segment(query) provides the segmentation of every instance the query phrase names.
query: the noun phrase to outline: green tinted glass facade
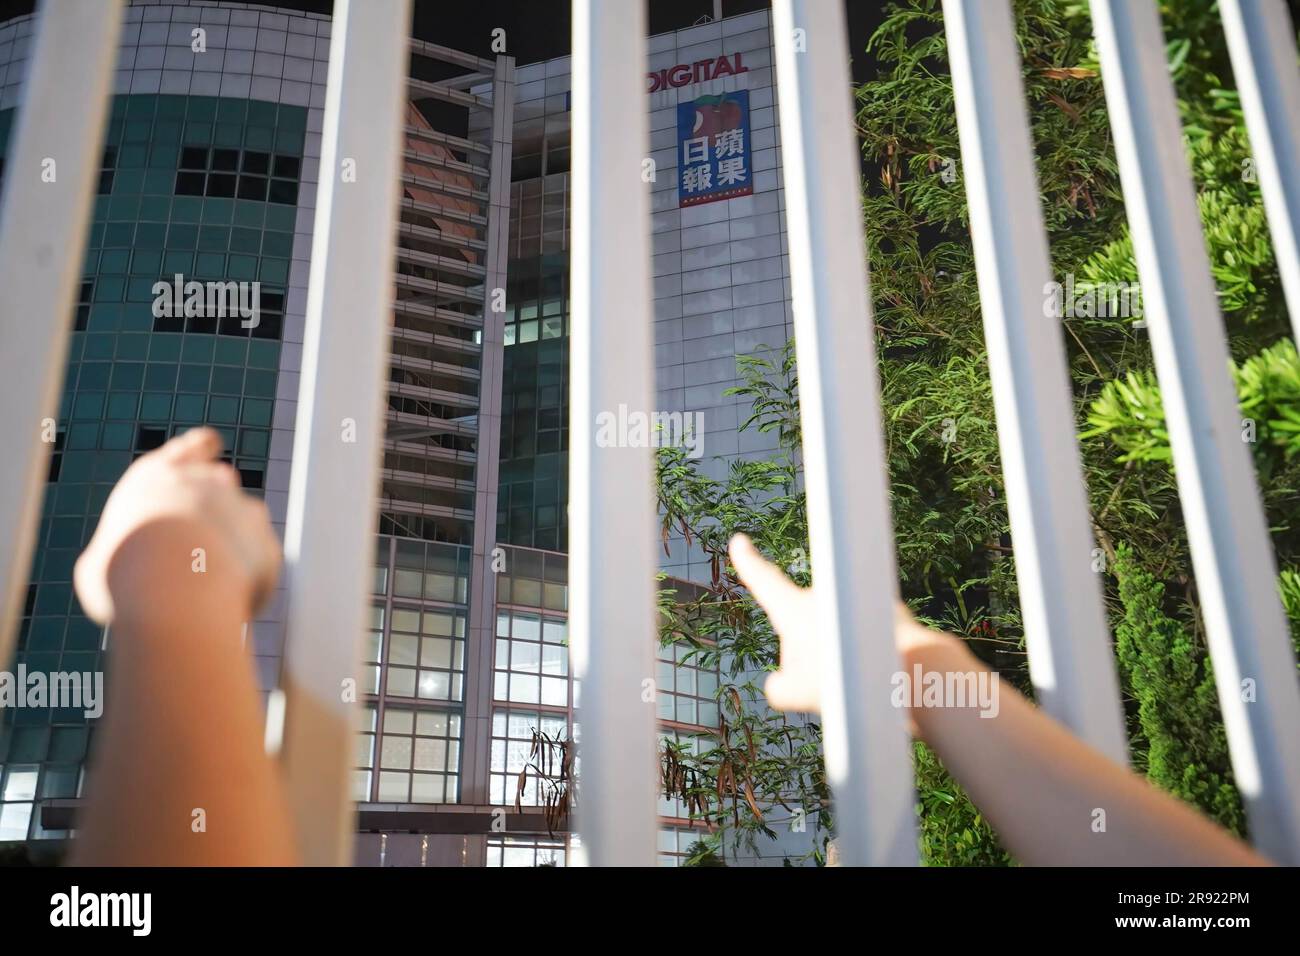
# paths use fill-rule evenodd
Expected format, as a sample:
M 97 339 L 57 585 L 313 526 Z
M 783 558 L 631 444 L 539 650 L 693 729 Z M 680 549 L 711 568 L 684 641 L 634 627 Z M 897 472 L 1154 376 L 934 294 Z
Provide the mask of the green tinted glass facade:
M 499 543 L 550 550 L 567 550 L 569 367 L 567 260 L 562 254 L 526 261 L 511 261 L 505 324 L 497 536 Z
M 81 615 L 72 588 L 72 565 L 94 528 L 109 490 L 135 457 L 190 427 L 206 422 L 219 429 L 246 488 L 256 494 L 264 486 L 306 122 L 305 108 L 232 98 L 134 95 L 115 98 L 78 304 L 72 317 L 74 328 L 33 569 L 19 638 L 17 663 L 34 672 L 93 672 L 101 668 L 101 630 Z M 6 709 L 0 737 L 0 840 L 56 835 L 39 826 L 39 800 L 75 796 L 94 724 L 80 710 Z M 154 318 L 154 284 L 179 275 L 187 280 L 261 283 L 258 325 L 246 329 L 239 316 Z M 0 115 L 0 158 L 6 153 L 14 119 L 12 110 Z

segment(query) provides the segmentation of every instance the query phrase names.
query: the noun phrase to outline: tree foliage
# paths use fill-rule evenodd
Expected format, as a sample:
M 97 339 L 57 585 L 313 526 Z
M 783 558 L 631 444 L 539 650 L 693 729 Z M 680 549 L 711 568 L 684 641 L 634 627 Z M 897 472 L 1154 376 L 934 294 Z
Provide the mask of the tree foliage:
M 1140 565 L 1128 544 L 1120 544 L 1114 568 L 1124 612 L 1116 631 L 1118 659 L 1137 703 L 1140 732 L 1147 747 L 1135 749 L 1153 783 L 1194 804 L 1233 831 L 1243 834 L 1245 823 L 1239 795 L 1231 782 L 1231 769 L 1222 722 L 1204 719 L 1218 710 L 1211 661 L 1189 628 L 1165 613 L 1165 587 Z
M 1018 688 L 1029 690 L 1012 550 L 939 0 L 891 2 L 867 49 L 878 65 L 877 76 L 859 87 L 857 122 L 867 171 L 863 200 L 896 546 L 903 594 L 921 617 L 965 637 L 975 652 Z M 1094 533 L 1107 561 L 1103 580 L 1130 725 L 1133 762 L 1156 783 L 1241 833 L 1245 826 L 1228 761 L 1150 346 L 1140 315 L 1086 314 L 1062 320 Z M 658 485 L 665 530 L 701 548 L 714 569 L 705 607 L 684 607 L 700 628 L 700 652 L 724 665 L 724 724 L 716 749 L 704 744 L 688 761 L 700 817 L 755 844 L 805 810 L 820 860 L 830 819 L 816 723 L 773 714 L 762 705 L 758 677 L 777 663 L 771 626 L 730 573 L 724 545 L 733 531 L 747 531 L 763 552 L 808 584 L 806 517 L 799 476 L 797 370 L 789 350 L 741 362 L 747 383 L 736 392 L 754 408 L 746 427 L 777 432 L 781 450 L 768 461 L 735 463 L 723 479 L 709 479 L 680 453 L 664 453 Z M 1290 340 L 1284 301 L 1218 15 L 1211 0 L 1164 0 L 1160 10 L 1211 264 L 1230 347 L 1245 441 L 1250 443 L 1279 566 L 1281 595 L 1294 629 L 1300 631 L 1300 531 L 1295 524 L 1300 465 L 1300 361 Z M 1015 17 L 1053 278 L 1083 289 L 1138 281 L 1086 2 L 1015 0 Z M 922 855 L 931 865 L 1009 863 L 991 828 L 930 751 L 918 744 L 916 762 Z M 679 640 L 686 629 L 666 610 L 665 639 Z

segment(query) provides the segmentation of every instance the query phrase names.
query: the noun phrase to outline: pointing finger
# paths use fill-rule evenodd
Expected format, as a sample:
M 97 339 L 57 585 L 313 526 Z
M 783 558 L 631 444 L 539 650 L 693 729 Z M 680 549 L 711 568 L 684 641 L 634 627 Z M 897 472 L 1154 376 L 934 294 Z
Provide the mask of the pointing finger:
M 796 585 L 775 565 L 762 556 L 748 537 L 742 533 L 732 536 L 729 547 L 729 555 L 742 581 L 769 614 L 775 609 L 769 603 L 775 602 L 786 588 L 797 589 Z
M 222 449 L 223 443 L 220 433 L 210 427 L 198 427 L 190 430 L 174 438 L 156 451 L 160 459 L 176 464 L 209 461 L 217 457 Z

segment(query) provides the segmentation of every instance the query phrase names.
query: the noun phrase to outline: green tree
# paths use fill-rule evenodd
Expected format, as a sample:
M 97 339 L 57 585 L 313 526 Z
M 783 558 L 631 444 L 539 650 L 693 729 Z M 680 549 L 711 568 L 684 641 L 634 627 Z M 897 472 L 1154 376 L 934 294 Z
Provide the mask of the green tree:
M 965 637 L 975 652 L 1016 686 L 1029 692 L 1023 635 L 939 0 L 892 2 L 867 47 L 877 74 L 859 88 L 857 122 L 867 171 L 863 197 L 897 554 L 904 597 L 921 617 Z M 1241 833 L 1245 827 L 1228 762 L 1149 342 L 1134 316 L 1094 313 L 1063 321 L 1094 533 L 1110 564 L 1104 582 L 1130 725 L 1133 762 L 1156 783 Z M 742 364 L 754 413 L 745 426 L 779 432 L 782 450 L 771 461 L 738 463 L 722 481 L 707 479 L 683 456 L 667 453 L 658 472 L 665 527 L 699 543 L 713 565 L 713 583 L 699 605 L 665 613 L 665 640 L 687 640 L 724 668 L 723 725 L 716 743 L 674 756 L 675 779 L 701 817 L 754 843 L 807 812 L 820 858 L 830 819 L 816 723 L 790 721 L 763 708 L 755 675 L 775 666 L 776 646 L 769 624 L 729 573 L 724 544 L 732 531 L 746 530 L 765 553 L 807 584 L 807 530 L 799 481 L 797 371 L 789 351 Z M 1300 361 L 1288 339 L 1289 326 L 1219 17 L 1212 0 L 1166 0 L 1159 5 L 1208 249 L 1234 364 L 1244 439 L 1251 444 L 1281 576 L 1279 586 L 1295 632 L 1300 628 L 1300 531 L 1295 524 L 1300 473 Z M 1054 279 L 1086 289 L 1138 281 L 1086 3 L 1069 0 L 1015 0 L 1016 28 Z M 960 865 L 1009 863 L 992 830 L 931 752 L 918 745 L 916 759 L 922 854 L 927 863 Z
M 658 484 L 665 542 L 672 531 L 698 546 L 710 560 L 712 575 L 707 587 L 692 597 L 667 587 L 661 593 L 661 641 L 688 647 L 686 660 L 720 668 L 721 725 L 717 734 L 664 744 L 663 789 L 682 800 L 695 815 L 730 835 L 733 847 L 756 849 L 781 828 L 808 831 L 811 858 L 819 865 L 826 862 L 827 843 L 833 824 L 821 748 L 821 725 L 771 711 L 764 705 L 757 678 L 777 665 L 778 641 L 763 613 L 738 583 L 725 555 L 730 535 L 743 530 L 800 584 L 810 584 L 805 498 L 798 481 L 799 413 L 793 351 L 788 345 L 782 352 L 739 360 L 744 384 L 733 391 L 751 401 L 753 412 L 740 428 L 778 433 L 780 451 L 769 462 L 734 462 L 723 480 L 706 477 L 682 449 L 662 449 L 658 461 Z M 920 841 L 924 860 L 935 865 L 988 865 L 1009 863 L 990 826 L 928 748 L 915 745 Z
M 1148 746 L 1135 749 L 1152 783 L 1194 804 L 1236 833 L 1244 833 L 1245 821 L 1239 796 L 1231 781 L 1231 769 L 1223 723 L 1205 717 L 1218 711 L 1212 667 L 1205 649 L 1185 625 L 1165 612 L 1165 587 L 1137 562 L 1131 548 L 1120 544 L 1114 566 L 1124 615 L 1117 628 L 1117 652 L 1129 690 L 1137 702 L 1141 735 Z
M 688 847 L 686 857 L 681 865 L 691 867 L 727 867 L 725 861 L 718 855 L 713 846 L 705 840 L 701 839 L 694 842 Z
M 730 834 L 732 847 L 757 849 L 760 840 L 776 838 L 778 828 L 805 828 L 815 837 L 830 826 L 829 797 L 821 755 L 819 723 L 785 717 L 764 706 L 759 678 L 778 664 L 778 641 L 765 615 L 736 579 L 726 557 L 727 541 L 737 530 L 747 532 L 765 552 L 783 563 L 797 581 L 808 584 L 807 531 L 804 495 L 798 483 L 798 410 L 792 350 L 780 356 L 741 359 L 741 370 L 749 383 L 738 390 L 753 402 L 754 414 L 741 427 L 778 432 L 781 450 L 770 461 L 736 461 L 722 479 L 708 478 L 682 448 L 665 448 L 659 453 L 657 479 L 665 548 L 673 532 L 701 550 L 711 565 L 710 581 L 694 596 L 668 588 L 661 592 L 661 640 L 686 647 L 685 660 L 719 670 L 720 726 L 715 734 L 692 741 L 669 741 L 664 748 L 663 790 L 678 797 L 696 815 Z M 824 832 L 815 855 L 824 862 Z

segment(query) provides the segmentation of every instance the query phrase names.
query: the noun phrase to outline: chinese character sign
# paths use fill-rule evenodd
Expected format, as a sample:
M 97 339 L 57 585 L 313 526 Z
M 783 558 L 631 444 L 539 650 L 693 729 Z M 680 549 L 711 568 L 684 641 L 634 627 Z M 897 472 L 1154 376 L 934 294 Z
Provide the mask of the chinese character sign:
M 679 206 L 688 206 L 749 195 L 753 193 L 748 90 L 699 97 L 692 102 L 678 104 L 678 184 Z

